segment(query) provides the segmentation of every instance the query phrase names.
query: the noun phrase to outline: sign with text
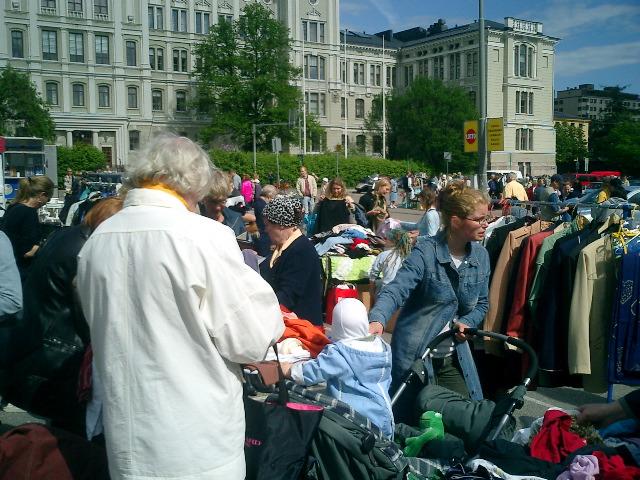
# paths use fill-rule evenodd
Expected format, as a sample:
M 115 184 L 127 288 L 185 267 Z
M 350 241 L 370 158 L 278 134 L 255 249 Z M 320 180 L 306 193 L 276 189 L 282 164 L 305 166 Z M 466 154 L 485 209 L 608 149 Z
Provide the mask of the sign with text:
M 486 126 L 487 130 L 487 151 L 504 151 L 504 126 L 502 118 L 488 118 Z
M 478 121 L 464 121 L 464 152 L 478 152 Z

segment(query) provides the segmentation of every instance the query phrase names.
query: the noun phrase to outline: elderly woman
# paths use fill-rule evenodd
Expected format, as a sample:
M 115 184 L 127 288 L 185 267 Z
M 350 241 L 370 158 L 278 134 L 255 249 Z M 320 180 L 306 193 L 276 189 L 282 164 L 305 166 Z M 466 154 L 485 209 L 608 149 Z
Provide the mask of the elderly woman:
M 273 244 L 266 230 L 266 225 L 263 216 L 263 210 L 272 199 L 276 197 L 277 191 L 276 187 L 272 185 L 267 185 L 261 189 L 260 196 L 254 202 L 254 212 L 259 235 L 255 242 L 256 246 L 256 252 L 261 256 L 266 257 L 270 252 Z
M 24 288 L 24 312 L 21 320 L 22 326 L 32 333 L 27 337 L 12 338 L 9 347 L 16 361 L 12 367 L 3 397 L 11 403 L 32 413 L 50 418 L 54 426 L 65 429 L 79 435 L 85 436 L 84 404 L 79 403 L 77 397 L 78 378 L 86 348 L 90 342 L 89 331 L 73 283 L 76 275 L 78 254 L 93 231 L 105 220 L 123 209 L 123 200 L 118 197 L 109 197 L 97 202 L 86 215 L 82 225 L 58 230 L 50 235 L 35 259 Z
M 488 288 L 490 269 L 488 252 L 481 245 L 487 227 L 488 199 L 485 195 L 458 182 L 452 182 L 445 188 L 441 208 L 443 228 L 437 235 L 419 242 L 408 257 L 392 282 L 384 288 L 369 315 L 371 333 L 382 334 L 383 328 L 399 307 L 403 307 L 396 324 L 391 345 L 393 354 L 392 391 L 396 391 L 415 360 L 421 357 L 427 346 L 438 334 L 451 330 L 457 332 L 448 341 L 440 344 L 434 357 L 426 360 L 430 383 L 434 383 L 477 400 L 483 397 L 478 375 L 463 328 L 479 326 L 488 310 Z M 419 385 L 410 384 L 393 408 L 397 421 L 416 425 L 417 417 L 413 416 L 413 403 L 420 389 Z
M 246 472 L 244 455 L 245 419 L 242 398 L 242 372 L 239 364 L 261 361 L 285 329 L 274 291 L 254 270 L 245 265 L 234 234 L 224 225 L 196 214 L 198 202 L 210 191 L 214 167 L 205 151 L 188 138 L 167 134 L 154 136 L 131 164 L 125 181 L 129 187 L 123 210 L 102 224 L 86 242 L 78 258 L 78 288 L 85 317 L 90 328 L 95 368 L 102 382 L 104 431 L 111 478 L 216 478 L 243 480 Z M 180 405 L 180 423 L 166 413 Z
M 2 225 L 2 230 L 8 237 L 12 245 L 21 280 L 24 283 L 32 261 L 41 241 L 41 232 L 38 214 L 38 209 L 45 205 L 52 197 L 54 190 L 54 184 L 48 177 L 40 175 L 24 178 L 19 183 L 18 193 L 7 210 Z
M 320 196 L 320 200 L 316 205 L 315 210 L 318 215 L 316 223 L 318 232 L 330 231 L 335 225 L 350 223 L 354 223 L 351 220 L 352 213 L 355 209 L 354 201 L 347 193 L 346 185 L 341 178 L 337 177 L 328 182 L 325 194 Z
M 370 223 L 369 227 L 375 232 L 380 225 L 389 215 L 387 210 L 386 195 L 390 192 L 391 186 L 390 181 L 385 178 L 381 178 L 376 184 L 374 191 L 364 194 L 360 199 L 360 203 L 365 211 Z
M 205 216 L 221 223 L 231 228 L 236 236 L 246 233 L 246 228 L 245 223 L 255 222 L 256 218 L 251 214 L 243 214 L 226 206 L 229 194 L 231 191 L 231 185 L 226 174 L 220 171 L 215 171 L 212 175 L 212 181 L 210 190 L 204 198 L 202 202 L 201 213 Z
M 260 265 L 261 274 L 273 288 L 281 305 L 292 311 L 300 318 L 305 319 L 317 326 L 322 326 L 322 297 L 321 264 L 317 252 L 309 240 L 301 232 L 299 228 L 303 213 L 301 200 L 285 197 L 276 197 L 267 204 L 263 211 L 266 231 L 276 248 Z

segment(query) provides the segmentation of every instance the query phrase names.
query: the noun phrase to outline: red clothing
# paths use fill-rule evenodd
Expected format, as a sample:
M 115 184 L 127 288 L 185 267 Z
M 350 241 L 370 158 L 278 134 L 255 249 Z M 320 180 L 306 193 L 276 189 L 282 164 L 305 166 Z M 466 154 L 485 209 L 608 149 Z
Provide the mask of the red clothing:
M 597 451 L 592 454 L 597 457 L 599 464 L 599 473 L 597 476 L 598 480 L 636 480 L 640 478 L 640 468 L 625 465 L 622 457 L 617 455 L 608 457 L 602 452 Z
M 570 454 L 574 451 L 586 445 L 587 441 L 575 434 L 568 432 L 571 425 L 571 416 L 559 410 L 549 410 L 545 413 L 543 424 L 541 430 L 534 438 L 531 445 L 531 456 L 555 463 L 559 463 Z
M 300 319 L 282 305 L 280 305 L 283 315 L 283 320 L 285 324 L 285 329 L 282 336 L 277 342 L 280 342 L 287 338 L 297 338 L 302 343 L 303 347 L 311 353 L 312 358 L 316 358 L 317 356 L 327 344 L 331 343 L 329 339 L 324 335 L 323 330 L 312 324 L 308 320 Z

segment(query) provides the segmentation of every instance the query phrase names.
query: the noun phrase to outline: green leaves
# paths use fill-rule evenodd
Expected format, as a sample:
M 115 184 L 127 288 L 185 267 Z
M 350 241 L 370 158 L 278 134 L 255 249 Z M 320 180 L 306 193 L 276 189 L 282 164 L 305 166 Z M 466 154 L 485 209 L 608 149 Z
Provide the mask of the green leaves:
M 584 159 L 589 155 L 587 143 L 582 130 L 579 126 L 571 125 L 566 121 L 555 125 L 556 135 L 556 161 L 559 163 L 569 163 Z
M 209 113 L 212 117 L 210 124 L 203 132 L 203 141 L 215 144 L 217 136 L 222 135 L 233 140 L 236 147 L 248 150 L 252 150 L 252 125 L 266 123 L 287 123 L 290 109 L 296 109 L 301 95 L 297 87 L 290 84 L 301 72 L 289 63 L 289 53 L 292 41 L 284 24 L 272 18 L 270 10 L 257 3 L 250 3 L 243 9 L 241 17 L 233 22 L 221 22 L 211 27 L 211 32 L 204 42 L 196 46 L 195 51 L 198 59 L 196 63 L 197 97 L 195 102 L 201 110 Z M 270 138 L 277 136 L 285 141 L 292 139 L 294 133 L 287 127 L 262 127 L 258 131 L 258 144 L 263 147 Z
M 43 138 L 48 141 L 55 139 L 55 128 L 54 123 L 49 114 L 47 106 L 37 91 L 28 74 L 16 70 L 7 65 L 0 74 L 0 135 L 31 136 Z

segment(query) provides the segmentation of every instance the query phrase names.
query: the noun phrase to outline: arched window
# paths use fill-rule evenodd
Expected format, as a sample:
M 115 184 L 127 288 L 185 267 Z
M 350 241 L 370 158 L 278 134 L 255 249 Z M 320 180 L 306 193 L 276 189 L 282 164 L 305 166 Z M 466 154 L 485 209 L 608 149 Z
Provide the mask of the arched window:
M 519 44 L 514 47 L 514 75 L 522 77 L 534 77 L 535 74 L 534 69 L 534 50 L 532 46 L 525 44 Z

